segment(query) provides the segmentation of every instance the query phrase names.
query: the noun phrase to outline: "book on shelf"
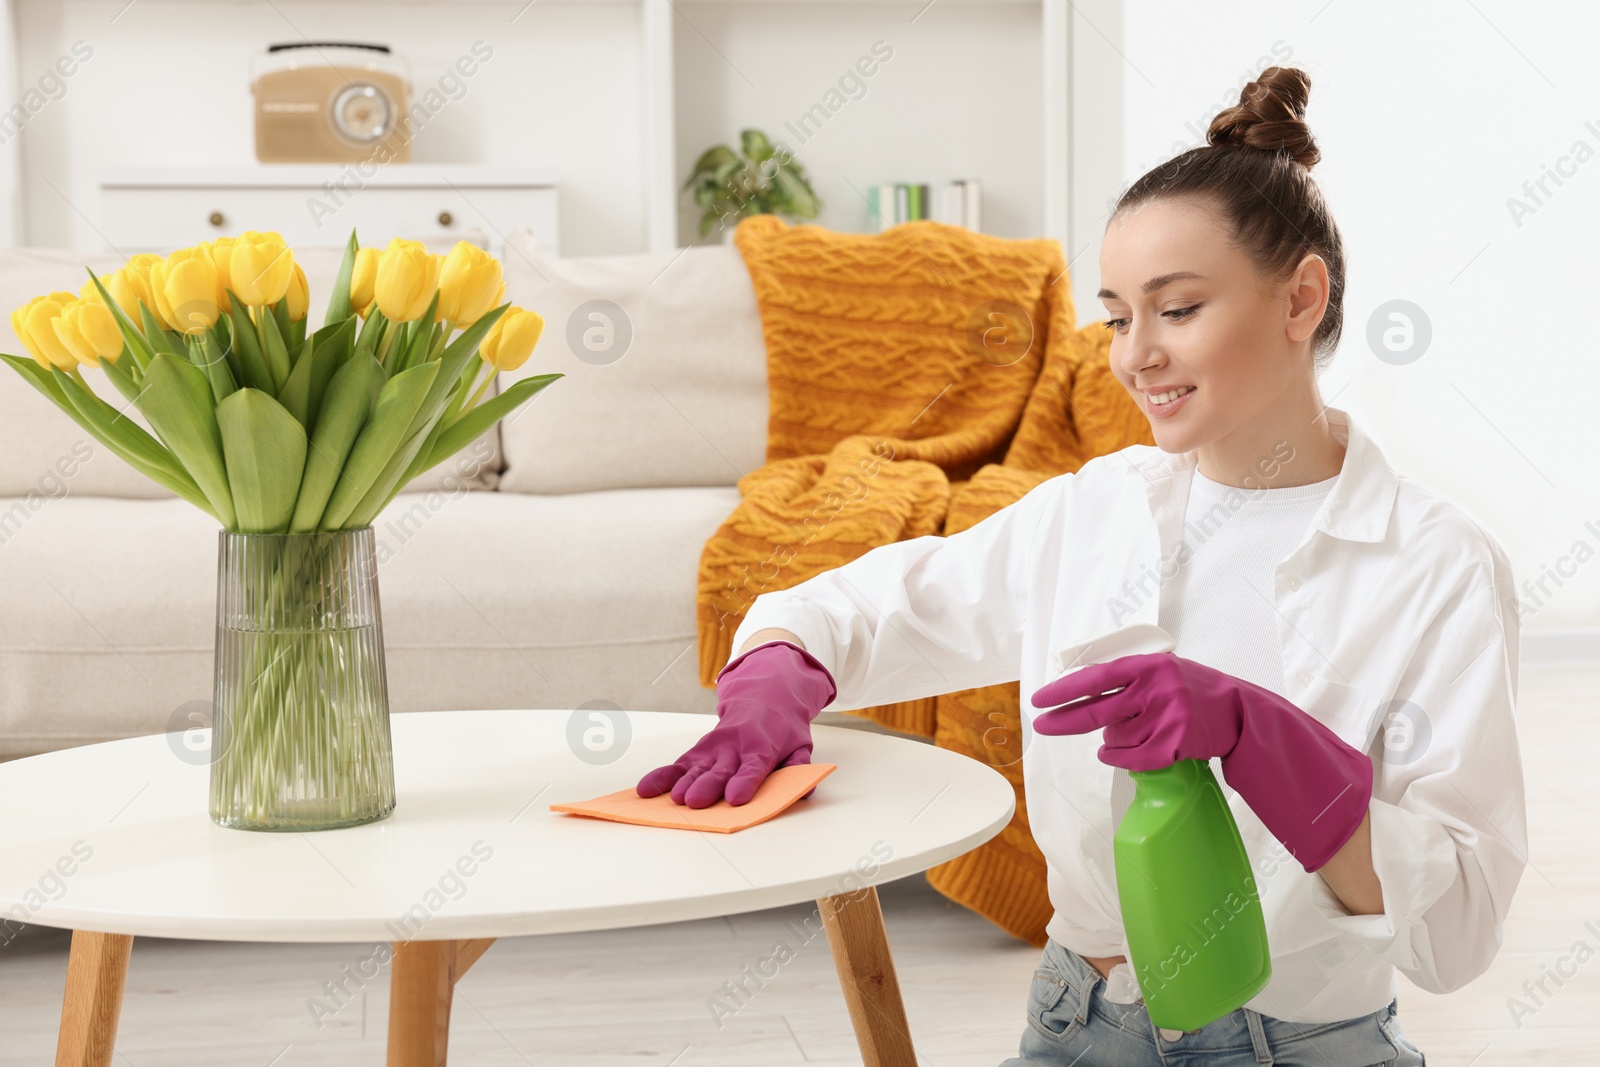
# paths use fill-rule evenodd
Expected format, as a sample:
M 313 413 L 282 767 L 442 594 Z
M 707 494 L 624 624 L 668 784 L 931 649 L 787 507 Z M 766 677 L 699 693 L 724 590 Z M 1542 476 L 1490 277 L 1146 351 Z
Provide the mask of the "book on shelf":
M 869 224 L 873 232 L 880 232 L 900 223 L 927 218 L 981 232 L 981 182 L 977 179 L 960 179 L 940 185 L 921 183 L 879 183 L 868 188 Z

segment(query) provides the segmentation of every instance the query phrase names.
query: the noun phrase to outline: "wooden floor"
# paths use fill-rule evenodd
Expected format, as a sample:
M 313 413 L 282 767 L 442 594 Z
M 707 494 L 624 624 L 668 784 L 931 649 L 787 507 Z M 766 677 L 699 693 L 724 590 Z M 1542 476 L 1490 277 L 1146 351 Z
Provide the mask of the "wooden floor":
M 680 1067 L 861 1064 L 829 950 L 820 932 L 741 1006 L 721 991 L 768 955 L 778 939 L 799 947 L 796 931 L 815 906 L 792 906 L 719 919 L 598 933 L 500 940 L 458 985 L 452 1024 L 452 1064 L 552 1067 Z M 1434 996 L 1402 983 L 1399 1020 L 1435 1067 L 1593 1064 L 1600 1019 L 1600 857 L 1600 666 L 1528 666 L 1523 669 L 1520 725 L 1533 847 L 1500 953 L 1487 974 L 1452 995 Z M 128 1067 L 341 1067 L 382 1064 L 387 1010 L 387 968 L 361 976 L 367 945 L 266 945 L 138 939 L 134 945 L 115 1063 Z M 920 875 L 879 888 L 920 1062 L 929 1067 L 991 1067 L 1016 1051 L 1028 984 L 1039 953 L 936 893 Z M 0 1067 L 51 1063 L 66 965 L 67 934 L 34 926 L 0 950 Z M 351 991 L 345 1003 L 326 995 L 324 983 L 339 981 Z M 720 995 L 733 1011 L 714 1018 L 712 1004 Z M 311 1006 L 320 999 L 329 1009 L 319 1019 Z M 1513 997 L 1529 1010 L 1513 1015 Z

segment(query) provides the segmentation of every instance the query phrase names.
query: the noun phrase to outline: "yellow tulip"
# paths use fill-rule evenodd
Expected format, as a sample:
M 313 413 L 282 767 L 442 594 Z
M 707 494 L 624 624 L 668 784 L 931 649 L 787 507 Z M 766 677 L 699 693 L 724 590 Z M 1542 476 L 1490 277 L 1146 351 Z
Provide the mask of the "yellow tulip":
M 464 240 L 458 242 L 444 258 L 440 269 L 438 317 L 456 328 L 469 326 L 490 309 L 498 305 L 504 292 L 501 264 L 481 248 Z
M 292 252 L 277 232 L 246 231 L 235 240 L 230 256 L 229 276 L 233 291 L 245 304 L 253 306 L 271 305 L 282 299 L 292 280 L 294 262 Z
M 309 304 L 309 293 L 307 281 L 303 270 L 299 264 L 295 262 L 290 284 L 286 292 L 288 316 L 291 322 L 306 318 Z
M 497 371 L 512 371 L 518 369 L 530 356 L 542 333 L 544 321 L 538 313 L 512 305 L 493 323 L 480 344 L 479 354 L 483 361 L 495 367 Z
M 168 329 L 173 328 L 172 324 L 163 317 L 155 302 L 150 280 L 150 272 L 154 265 L 163 261 L 163 257 L 154 253 L 141 253 L 133 255 L 118 273 L 125 276 L 122 291 L 108 283 L 107 288 L 140 330 L 144 328 L 143 318 L 135 301 L 141 302 L 149 309 L 162 327 Z
M 33 342 L 26 332 L 25 325 L 26 313 L 34 302 L 30 300 L 29 304 L 14 309 L 10 316 L 10 320 L 13 332 L 23 344 L 25 348 L 40 366 L 48 370 L 53 364 Z
M 394 322 L 408 322 L 418 319 L 426 310 L 436 291 L 441 257 L 431 254 L 421 242 L 394 237 L 379 257 L 374 282 L 374 301 L 385 317 Z
M 123 311 L 133 315 L 135 323 L 139 323 L 136 305 L 130 313 L 129 306 L 119 299 L 116 282 L 121 271 L 113 271 L 99 276 L 99 281 L 110 293 L 112 298 Z M 78 293 L 79 299 L 104 303 L 99 290 L 95 285 L 95 278 L 90 278 L 83 283 Z M 122 282 L 123 290 L 127 291 L 127 282 Z
M 220 311 L 224 313 L 231 311 L 231 301 L 226 293 L 233 287 L 231 280 L 231 260 L 233 247 L 237 243 L 235 237 L 223 236 L 201 245 L 209 250 L 215 265 L 218 279 L 218 303 Z
M 98 357 L 104 357 L 108 362 L 115 363 L 122 352 L 124 342 L 119 328 L 109 307 L 99 299 L 78 299 L 64 305 L 59 316 L 52 321 L 54 332 L 61 343 L 82 365 L 98 368 Z
M 357 250 L 353 264 L 349 295 L 350 305 L 365 318 L 366 311 L 372 303 L 375 278 L 380 251 L 376 248 L 362 247 Z
M 150 307 L 154 299 L 150 292 L 148 275 L 142 275 L 131 269 L 126 268 L 114 272 L 111 277 L 105 280 L 106 289 L 135 326 L 142 331 L 144 327 L 140 306 Z
M 151 254 L 141 254 L 134 257 L 121 269 L 99 276 L 100 281 L 123 312 L 130 318 L 136 329 L 143 331 L 143 320 L 139 308 L 140 302 L 155 311 L 148 278 L 148 262 L 134 263 L 142 259 L 159 261 L 162 257 Z M 83 283 L 79 291 L 80 299 L 103 302 L 99 291 L 92 278 Z M 158 320 L 162 317 L 157 313 Z
M 77 365 L 77 358 L 62 343 L 54 330 L 53 323 L 60 315 L 64 306 L 78 299 L 74 294 L 64 291 L 56 291 L 33 299 L 12 313 L 11 322 L 13 330 L 36 361 L 47 369 L 53 366 L 67 372 Z
M 194 334 L 202 332 L 217 320 L 219 312 L 216 266 L 210 251 L 200 245 L 176 251 L 150 267 L 150 285 L 156 308 L 167 325 L 183 333 Z

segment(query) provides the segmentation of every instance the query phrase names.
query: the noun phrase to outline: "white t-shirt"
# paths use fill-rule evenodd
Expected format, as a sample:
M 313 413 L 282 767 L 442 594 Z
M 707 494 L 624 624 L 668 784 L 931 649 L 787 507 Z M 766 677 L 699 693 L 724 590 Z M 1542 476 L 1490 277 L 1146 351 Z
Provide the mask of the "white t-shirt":
M 1337 480 L 1337 475 L 1306 485 L 1268 489 L 1230 486 L 1208 478 L 1195 468 L 1185 513 L 1184 536 L 1191 555 L 1168 585 L 1160 605 L 1160 626 L 1176 641 L 1175 653 L 1284 695 L 1277 613 L 1273 598 L 1276 563 L 1288 556 L 1303 538 L 1315 514 Z M 1119 962 L 1109 972 L 1105 996 L 1115 1002 L 1130 1003 L 1141 998 L 1130 965 Z M 1114 787 L 1120 813 L 1131 799 L 1131 782 L 1119 770 Z M 1235 792 L 1222 776 L 1220 760 L 1211 760 L 1212 773 L 1231 804 Z
M 1163 594 L 1159 625 L 1176 639 L 1176 653 L 1283 695 L 1284 687 L 1274 595 L 1276 563 L 1288 556 L 1304 536 L 1315 513 L 1337 479 L 1337 475 L 1312 484 L 1272 489 L 1240 488 L 1213 481 L 1195 469 L 1185 516 L 1184 536 L 1192 554 Z

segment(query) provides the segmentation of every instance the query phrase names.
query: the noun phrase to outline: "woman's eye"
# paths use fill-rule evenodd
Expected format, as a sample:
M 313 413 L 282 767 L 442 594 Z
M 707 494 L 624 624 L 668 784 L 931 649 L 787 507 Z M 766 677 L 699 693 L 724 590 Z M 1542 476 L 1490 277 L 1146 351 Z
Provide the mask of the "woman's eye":
M 1200 305 L 1196 304 L 1185 308 L 1173 309 L 1161 314 L 1172 317 L 1172 321 L 1183 321 L 1195 313 Z M 1102 324 L 1105 329 L 1121 333 L 1127 321 L 1126 317 L 1106 320 Z

